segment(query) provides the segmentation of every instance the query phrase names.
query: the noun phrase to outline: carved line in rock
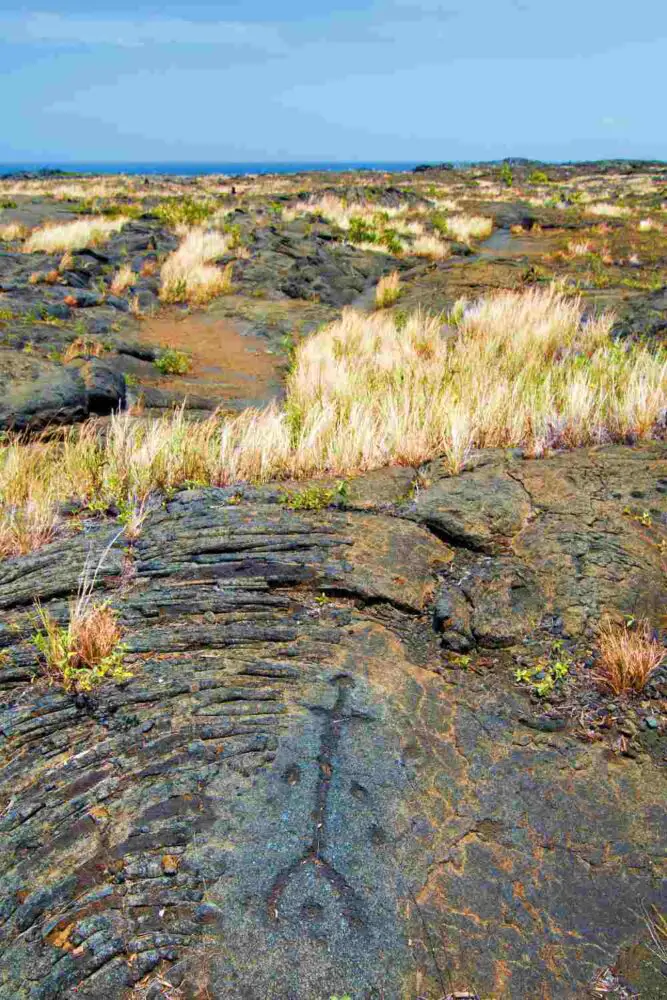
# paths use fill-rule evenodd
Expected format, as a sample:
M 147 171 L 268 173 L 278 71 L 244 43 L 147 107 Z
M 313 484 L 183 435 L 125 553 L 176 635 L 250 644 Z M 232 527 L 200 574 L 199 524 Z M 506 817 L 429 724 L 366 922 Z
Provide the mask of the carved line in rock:
M 316 708 L 312 710 L 323 716 L 323 722 L 318 759 L 319 771 L 315 794 L 315 807 L 313 811 L 313 833 L 311 843 L 302 855 L 285 868 L 277 875 L 267 899 L 267 911 L 270 920 L 277 922 L 280 918 L 280 904 L 289 883 L 304 867 L 311 867 L 317 876 L 330 884 L 340 900 L 343 917 L 349 925 L 359 928 L 365 925 L 362 900 L 358 893 L 326 858 L 328 805 L 329 794 L 334 774 L 334 763 L 344 725 L 354 718 L 367 718 L 364 714 L 348 709 L 349 693 L 356 683 L 349 675 L 342 674 L 332 679 L 331 683 L 337 687 L 337 697 L 332 709 Z

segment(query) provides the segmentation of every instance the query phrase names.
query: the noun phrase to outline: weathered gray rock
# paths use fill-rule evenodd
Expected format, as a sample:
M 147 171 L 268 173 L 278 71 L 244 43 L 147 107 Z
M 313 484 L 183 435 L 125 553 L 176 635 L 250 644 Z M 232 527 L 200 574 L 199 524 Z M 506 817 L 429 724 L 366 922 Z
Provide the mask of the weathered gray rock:
M 108 526 L 52 544 L 40 553 L 0 564 L 0 742 L 4 765 L 0 785 L 0 1000 L 126 1000 L 136 983 L 157 998 L 171 981 L 190 1000 L 206 994 L 226 1000 L 310 1000 L 315 997 L 437 997 L 474 988 L 481 996 L 581 1000 L 594 973 L 647 938 L 641 905 L 662 907 L 665 819 L 662 769 L 649 757 L 631 760 L 575 738 L 564 718 L 530 722 L 527 698 L 513 681 L 502 643 L 552 642 L 571 607 L 581 630 L 593 615 L 651 603 L 657 578 L 651 550 L 664 532 L 666 456 L 659 448 L 613 449 L 528 463 L 497 462 L 494 481 L 520 482 L 515 517 L 506 509 L 507 537 L 479 503 L 480 522 L 498 553 L 454 546 L 390 511 L 391 481 L 377 476 L 379 514 L 373 511 L 369 487 L 352 484 L 365 511 L 294 511 L 275 501 L 275 490 L 183 492 L 148 517 L 127 562 L 122 538 L 108 551 L 96 582 L 120 612 L 132 680 L 78 699 L 38 682 L 31 603 L 38 596 L 62 619 L 91 545 L 97 563 L 115 532 Z M 651 528 L 623 513 L 633 489 L 654 516 Z M 662 979 L 648 956 L 645 995 L 656 1000 Z M 487 465 L 468 475 L 481 492 L 496 489 Z M 471 669 L 450 670 L 448 647 L 469 652 Z M 569 519 L 577 522 L 577 562 L 570 563 Z M 495 668 L 484 667 L 477 649 L 495 649 Z M 537 564 L 537 528 L 550 557 Z M 498 491 L 509 506 L 510 486 Z
M 61 365 L 44 358 L 10 350 L 0 350 L 0 428 L 8 430 L 38 430 L 50 424 L 69 424 L 82 420 L 92 414 L 105 415 L 125 404 L 125 381 L 122 375 L 99 359 L 79 361 L 69 365 Z

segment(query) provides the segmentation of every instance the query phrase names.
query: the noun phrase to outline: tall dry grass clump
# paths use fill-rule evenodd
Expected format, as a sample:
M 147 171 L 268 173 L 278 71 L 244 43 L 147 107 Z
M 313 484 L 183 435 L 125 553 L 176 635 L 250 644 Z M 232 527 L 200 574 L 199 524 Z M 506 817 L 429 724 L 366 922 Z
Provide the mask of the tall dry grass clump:
M 641 692 L 653 674 L 664 661 L 667 654 L 667 649 L 655 638 L 654 633 L 648 622 L 642 620 L 631 627 L 627 625 L 619 626 L 609 622 L 603 623 L 598 636 L 598 652 L 597 667 L 595 676 L 601 688 L 617 696 Z
M 161 284 L 160 297 L 167 302 L 187 301 L 196 304 L 203 304 L 217 295 L 227 293 L 231 287 L 231 266 L 222 269 L 210 263 L 215 259 L 224 256 L 229 250 L 227 238 L 221 233 L 194 227 L 186 232 L 179 246 L 166 260 L 161 269 Z
M 417 464 L 444 454 L 453 473 L 459 470 L 475 447 L 522 447 L 532 456 L 556 448 L 646 438 L 665 423 L 667 356 L 663 350 L 611 342 L 612 315 L 583 320 L 581 302 L 552 289 L 503 293 L 455 309 L 444 333 L 442 316 L 431 317 L 419 312 L 397 317 L 382 311 L 370 314 L 347 309 L 339 320 L 299 345 L 287 380 L 285 402 L 227 418 L 217 415 L 204 422 L 189 422 L 182 411 L 158 421 L 135 420 L 128 414 L 115 415 L 105 427 L 91 423 L 67 431 L 62 441 L 11 442 L 0 451 L 0 495 L 7 508 L 17 509 L 31 500 L 50 511 L 57 502 L 73 497 L 126 510 L 139 507 L 153 491 L 171 489 L 190 481 L 219 485 L 326 473 L 344 475 L 389 464 Z
M 493 221 L 491 218 L 479 216 L 471 216 L 464 214 L 449 216 L 446 221 L 446 226 L 448 231 L 455 240 L 465 243 L 467 243 L 474 239 L 484 239 L 490 236 L 493 230 Z
M 375 302 L 376 308 L 381 309 L 392 305 L 397 301 L 401 292 L 399 272 L 395 271 L 390 274 L 385 276 L 380 279 L 376 287 L 375 294 Z
M 602 202 L 595 202 L 586 206 L 586 211 L 594 215 L 603 217 L 618 218 L 627 217 L 630 213 L 630 209 L 624 206 L 612 203 Z
M 11 242 L 25 239 L 29 234 L 29 229 L 21 223 L 14 222 L 0 225 L 0 241 Z
M 119 296 L 138 281 L 138 277 L 129 265 L 122 265 L 115 274 L 110 285 L 110 289 L 113 294 Z
M 129 222 L 127 218 L 110 219 L 101 216 L 83 220 L 78 220 L 68 223 L 57 225 L 50 225 L 34 230 L 24 245 L 24 249 L 28 252 L 52 252 L 82 249 L 104 242 L 113 233 L 118 232 Z

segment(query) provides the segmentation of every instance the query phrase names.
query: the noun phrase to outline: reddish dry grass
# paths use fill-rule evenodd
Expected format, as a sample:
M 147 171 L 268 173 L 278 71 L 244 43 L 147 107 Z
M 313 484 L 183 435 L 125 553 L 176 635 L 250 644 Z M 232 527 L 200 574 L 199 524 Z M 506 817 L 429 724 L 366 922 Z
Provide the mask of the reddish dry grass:
M 104 346 L 100 342 L 84 337 L 78 337 L 68 345 L 62 356 L 62 362 L 66 364 L 79 357 L 86 356 L 100 357 L 104 352 Z
M 653 674 L 664 661 L 667 651 L 663 645 L 654 636 L 653 631 L 648 622 L 642 620 L 633 627 L 615 625 L 609 622 L 602 625 L 598 638 L 598 655 L 596 679 L 602 689 L 617 695 L 641 692 Z

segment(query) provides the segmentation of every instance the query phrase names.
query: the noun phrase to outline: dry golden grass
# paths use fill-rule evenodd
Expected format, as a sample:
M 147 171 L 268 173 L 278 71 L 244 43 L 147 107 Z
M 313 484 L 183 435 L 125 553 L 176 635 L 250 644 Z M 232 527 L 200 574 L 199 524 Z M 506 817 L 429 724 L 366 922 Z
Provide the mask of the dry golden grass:
M 449 217 L 446 221 L 447 229 L 453 238 L 461 242 L 467 243 L 474 240 L 484 239 L 490 236 L 493 230 L 493 219 L 480 216 L 472 216 L 461 214 Z
M 652 435 L 666 413 L 667 361 L 664 351 L 610 342 L 611 315 L 583 322 L 581 302 L 551 289 L 501 293 L 456 310 L 449 323 L 457 323 L 457 337 L 442 335 L 442 318 L 415 313 L 398 321 L 390 313 L 345 311 L 340 320 L 298 345 L 284 403 L 226 418 L 218 415 L 202 422 L 189 422 L 182 411 L 157 421 L 135 420 L 130 414 L 114 415 L 103 428 L 93 422 L 67 431 L 62 441 L 11 442 L 0 451 L 0 494 L 8 510 L 32 501 L 52 511 L 54 503 L 75 496 L 87 502 L 140 505 L 152 492 L 176 488 L 187 480 L 218 485 L 323 474 L 345 475 L 390 464 L 418 464 L 444 454 L 453 473 L 459 470 L 475 447 L 523 447 L 528 454 L 539 455 L 552 448 L 632 440 Z
M 356 202 L 348 201 L 331 194 L 326 194 L 320 197 L 313 197 L 307 201 L 298 203 L 282 214 L 284 218 L 293 218 L 306 213 L 320 215 L 345 230 L 349 229 L 352 219 L 361 219 L 371 226 L 379 213 L 394 219 L 399 217 L 408 211 L 408 206 L 391 207 L 363 202 Z
M 586 256 L 594 252 L 595 249 L 593 244 L 588 241 L 582 241 L 570 240 L 567 245 L 567 252 L 566 256 L 573 258 Z
M 36 498 L 28 498 L 18 507 L 10 507 L 6 509 L 0 523 L 0 558 L 5 559 L 27 554 L 37 550 L 50 542 L 56 537 L 59 521 L 56 509 L 47 496 L 38 494 Z
M 433 235 L 426 234 L 417 237 L 409 248 L 409 252 L 415 255 L 428 257 L 438 259 L 444 259 L 450 256 L 451 252 L 451 246 Z
M 128 222 L 128 218 L 109 219 L 101 216 L 76 221 L 59 225 L 50 225 L 34 230 L 24 245 L 24 249 L 28 252 L 52 252 L 83 249 L 103 242 L 113 233 L 120 231 Z
M 110 286 L 111 292 L 115 295 L 121 295 L 137 281 L 137 276 L 129 265 L 123 265 L 115 274 Z
M 29 235 L 29 229 L 24 225 L 20 223 L 7 223 L 0 226 L 0 241 L 4 241 L 9 242 L 23 240 Z
M 195 228 L 186 232 L 179 247 L 167 259 L 161 268 L 161 287 L 160 296 L 164 301 L 173 302 L 185 301 L 198 304 L 203 304 L 218 295 L 228 293 L 231 289 L 232 269 L 230 265 L 222 269 L 212 265 L 211 261 L 228 253 L 229 249 L 227 238 L 222 233 Z
M 667 651 L 662 643 L 655 638 L 654 633 L 648 622 L 642 621 L 635 624 L 632 628 L 628 626 L 619 626 L 609 622 L 603 624 L 599 631 L 597 648 L 598 652 L 596 679 L 602 689 L 617 696 L 626 694 L 639 693 L 643 690 L 652 675 L 664 661 Z
M 604 202 L 595 202 L 586 206 L 586 211 L 597 216 L 616 218 L 621 218 L 630 215 L 630 209 L 626 207 L 615 204 Z
M 385 308 L 395 303 L 400 296 L 401 289 L 399 273 L 395 271 L 390 274 L 381 278 L 376 287 L 375 296 L 375 304 L 378 309 Z

